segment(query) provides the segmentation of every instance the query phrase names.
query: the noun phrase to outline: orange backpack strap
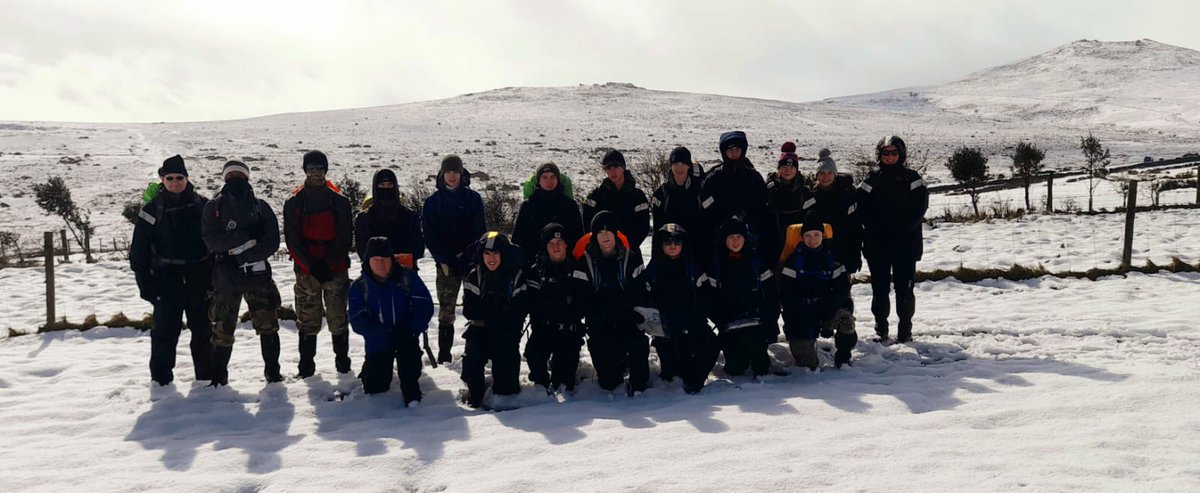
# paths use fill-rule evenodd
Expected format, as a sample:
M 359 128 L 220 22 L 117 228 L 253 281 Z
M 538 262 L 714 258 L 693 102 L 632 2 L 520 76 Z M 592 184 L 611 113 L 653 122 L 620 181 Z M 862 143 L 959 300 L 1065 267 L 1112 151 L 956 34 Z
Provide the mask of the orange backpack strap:
M 779 262 L 781 265 L 787 259 L 802 241 L 802 236 L 801 232 L 803 225 L 801 224 L 794 224 L 789 225 L 785 236 L 785 245 L 780 255 Z
M 575 245 L 572 253 L 574 258 L 578 260 L 582 258 L 587 247 L 590 243 L 592 233 L 587 233 L 580 238 Z

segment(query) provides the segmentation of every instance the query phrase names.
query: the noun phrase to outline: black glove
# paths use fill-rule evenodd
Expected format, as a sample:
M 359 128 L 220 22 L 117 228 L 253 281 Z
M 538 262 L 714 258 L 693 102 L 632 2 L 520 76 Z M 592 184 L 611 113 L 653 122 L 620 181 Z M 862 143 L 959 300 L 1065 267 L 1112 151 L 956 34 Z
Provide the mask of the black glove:
M 322 261 L 313 261 L 309 266 L 309 271 L 310 275 L 322 284 L 329 282 L 333 279 L 333 275 L 330 270 L 328 265 Z
M 136 273 L 135 278 L 139 291 L 139 297 L 144 300 L 153 304 L 157 301 L 158 295 L 156 282 L 152 274 L 148 273 Z

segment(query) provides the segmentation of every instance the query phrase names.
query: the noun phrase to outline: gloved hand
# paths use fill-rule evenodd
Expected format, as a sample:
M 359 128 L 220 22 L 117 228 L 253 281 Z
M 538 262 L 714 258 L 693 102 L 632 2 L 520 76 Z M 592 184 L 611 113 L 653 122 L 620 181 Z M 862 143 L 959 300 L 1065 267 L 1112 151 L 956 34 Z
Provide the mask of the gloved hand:
M 848 274 L 856 273 L 860 271 L 862 267 L 862 262 L 860 260 L 856 262 L 852 261 L 845 264 L 846 269 Z
M 139 297 L 144 300 L 153 304 L 157 301 L 158 295 L 157 284 L 152 274 L 148 273 L 135 273 L 135 278 L 139 291 Z
M 328 265 L 322 261 L 313 261 L 309 266 L 309 272 L 312 277 L 323 284 L 333 280 L 333 275 L 330 270 Z

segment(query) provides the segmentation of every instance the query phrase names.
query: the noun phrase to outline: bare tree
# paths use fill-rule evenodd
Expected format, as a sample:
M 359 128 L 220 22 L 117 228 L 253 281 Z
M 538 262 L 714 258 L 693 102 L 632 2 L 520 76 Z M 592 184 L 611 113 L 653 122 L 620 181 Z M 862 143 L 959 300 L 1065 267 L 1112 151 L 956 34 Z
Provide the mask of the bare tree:
M 10 258 L 10 251 L 17 254 L 17 260 L 16 265 L 20 265 L 23 256 L 20 251 L 20 234 L 8 231 L 0 231 L 0 267 L 6 267 L 14 263 Z
M 635 177 L 641 189 L 648 194 L 651 193 L 664 183 L 666 172 L 670 170 L 669 153 L 661 151 L 646 151 L 636 160 L 632 169 L 630 170 Z
M 425 199 L 432 195 L 432 191 L 424 185 L 418 182 L 411 182 L 406 191 L 400 192 L 400 200 L 401 204 L 413 211 L 420 217 L 422 213 Z
M 506 190 L 501 187 L 490 184 L 481 192 L 483 202 L 485 222 L 489 230 L 511 235 L 516 217 L 520 204 L 517 195 L 510 190 Z
M 360 182 L 349 177 L 345 177 L 338 186 L 342 194 L 350 201 L 353 214 L 357 215 L 363 201 L 366 197 L 367 193 Z

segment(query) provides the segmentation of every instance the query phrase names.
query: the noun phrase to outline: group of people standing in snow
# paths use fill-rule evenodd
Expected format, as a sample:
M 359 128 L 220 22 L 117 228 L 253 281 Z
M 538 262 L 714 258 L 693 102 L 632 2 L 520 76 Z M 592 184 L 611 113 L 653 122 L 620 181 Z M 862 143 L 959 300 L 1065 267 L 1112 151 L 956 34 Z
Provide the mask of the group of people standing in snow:
M 914 266 L 922 254 L 921 223 L 929 202 L 922 177 L 905 166 L 906 145 L 898 136 L 885 137 L 876 146 L 878 167 L 856 187 L 850 174 L 840 174 L 827 149 L 822 151 L 811 175 L 803 174 L 794 143 L 784 143 L 775 171 L 764 178 L 745 156 L 750 144 L 742 131 L 720 135 L 721 162 L 706 172 L 683 146 L 672 150 L 664 183 L 647 198 L 617 150 L 600 159 L 606 178 L 578 205 L 570 178 L 551 162 L 538 166 L 523 188 L 524 197 L 511 236 L 487 229 L 481 196 L 470 188 L 470 175 L 459 156 L 445 156 L 437 175 L 437 190 L 425 200 L 420 215 L 401 204 L 395 173 L 385 168 L 374 175 L 371 195 L 355 215 L 353 206 L 327 178 L 328 158 L 318 150 L 306 153 L 301 161 L 306 177 L 282 207 L 283 236 L 297 276 L 294 287 L 299 359 L 297 378 L 314 376 L 318 334 L 323 323 L 329 327 L 337 372 L 350 373 L 349 329 L 363 336 L 366 356 L 358 375 L 367 394 L 389 391 L 395 370 L 406 404 L 419 403 L 423 353 L 433 365 L 452 362 L 457 301 L 461 289 L 465 324 L 461 371 L 466 406 L 503 408 L 520 390 L 521 341 L 529 328 L 523 354 L 531 383 L 546 393 L 573 393 L 585 340 L 600 388 L 636 396 L 650 386 L 650 349 L 657 353 L 659 378 L 666 383 L 678 378 L 687 394 L 700 392 L 722 353 L 725 374 L 758 376 L 787 371 L 772 367 L 767 348 L 783 334 L 797 367 L 819 368 L 818 337 L 834 338 L 833 366 L 847 365 L 858 340 L 849 280 L 866 258 L 871 277 L 875 331 L 880 340 L 889 340 L 890 290 L 896 292 L 897 343 L 912 340 Z M 224 187 L 209 201 L 194 191 L 181 156 L 173 156 L 158 171 L 162 182 L 148 191 L 135 228 L 130 259 L 141 297 L 154 305 L 150 368 L 152 380 L 163 386 L 172 382 L 176 347 L 186 312 L 196 379 L 226 386 L 239 306 L 244 298 L 260 342 L 266 381 L 281 382 L 278 310 L 281 300 L 268 263 L 280 243 L 279 221 L 267 203 L 253 195 L 248 166 L 235 160 L 224 164 Z M 416 271 L 427 248 L 434 260 L 438 311 L 437 356 L 431 351 L 426 332 L 434 315 L 433 296 Z M 359 256 L 362 272 L 351 281 L 350 254 Z M 651 237 L 649 261 L 642 261 L 641 244 Z M 492 363 L 491 399 L 487 399 L 486 366 Z

